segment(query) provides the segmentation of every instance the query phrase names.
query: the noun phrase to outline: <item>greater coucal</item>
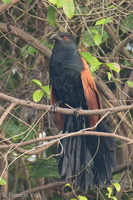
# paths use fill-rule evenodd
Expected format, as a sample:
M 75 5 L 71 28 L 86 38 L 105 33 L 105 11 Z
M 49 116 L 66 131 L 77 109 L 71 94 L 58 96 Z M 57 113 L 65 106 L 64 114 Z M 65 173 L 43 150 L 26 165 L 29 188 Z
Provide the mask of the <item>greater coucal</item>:
M 81 108 L 87 110 L 101 109 L 101 103 L 98 91 L 95 84 L 94 80 L 89 70 L 88 64 L 86 62 L 80 55 L 77 49 L 74 39 L 71 34 L 64 32 L 59 32 L 58 34 L 54 34 L 52 38 L 55 42 L 50 62 L 49 69 L 50 78 L 51 98 L 51 104 L 55 104 L 59 102 L 61 107 L 65 107 L 68 105 L 75 109 Z M 81 135 L 83 136 L 78 136 L 65 138 L 61 140 L 61 144 L 59 148 L 59 152 L 58 169 L 61 176 L 63 180 L 73 183 L 76 189 L 80 188 L 85 191 L 96 186 L 102 188 L 105 184 L 109 183 L 112 178 L 112 170 L 116 167 L 115 146 L 115 142 L 113 138 L 109 137 L 102 137 L 86 135 Z M 58 127 L 63 130 L 63 133 L 69 133 L 78 131 L 86 128 L 95 126 L 101 117 L 97 115 L 91 116 L 80 116 L 75 114 L 71 115 L 64 115 L 57 113 L 55 115 L 55 120 Z M 103 121 L 97 125 L 96 131 L 105 132 L 109 132 L 108 128 Z

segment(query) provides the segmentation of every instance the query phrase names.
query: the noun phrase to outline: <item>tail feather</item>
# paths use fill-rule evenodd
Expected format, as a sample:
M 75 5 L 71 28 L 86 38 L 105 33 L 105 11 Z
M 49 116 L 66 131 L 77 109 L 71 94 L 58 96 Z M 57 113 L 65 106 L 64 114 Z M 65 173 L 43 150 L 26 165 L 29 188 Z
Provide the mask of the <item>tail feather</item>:
M 112 170 L 116 167 L 115 146 L 115 142 L 114 138 L 109 137 L 87 136 L 76 136 L 62 139 L 59 148 L 60 155 L 58 165 L 59 172 L 63 180 L 68 181 L 74 183 L 75 189 L 81 189 L 87 192 L 88 188 L 92 188 L 95 186 L 102 188 L 106 183 L 109 183 L 112 177 Z M 71 115 L 66 117 L 65 125 L 63 132 L 73 132 L 78 131 L 84 128 L 84 126 L 88 127 L 87 117 L 83 116 L 77 116 Z M 97 131 L 104 132 L 109 132 L 108 128 L 103 121 L 97 126 Z

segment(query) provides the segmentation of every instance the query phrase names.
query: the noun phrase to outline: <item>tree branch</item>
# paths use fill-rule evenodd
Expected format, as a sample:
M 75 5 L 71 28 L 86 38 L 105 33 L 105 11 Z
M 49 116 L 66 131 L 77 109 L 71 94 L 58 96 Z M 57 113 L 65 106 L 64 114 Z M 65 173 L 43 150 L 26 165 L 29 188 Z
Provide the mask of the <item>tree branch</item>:
M 12 5 L 21 0 L 11 0 L 10 3 L 7 4 L 3 3 L 0 5 L 0 13 L 2 13 L 9 9 Z
M 117 45 L 113 52 L 113 53 L 118 52 L 120 52 L 129 59 L 129 60 L 133 65 L 133 60 L 131 55 L 124 47 L 127 43 L 133 39 L 133 35 L 131 35 L 123 40 L 124 41 L 120 41 L 120 39 L 116 37 L 116 35 L 112 29 L 108 24 L 105 24 L 104 26 L 105 30 L 109 35 L 114 43 Z
M 11 142 L 11 141 L 7 139 L 2 136 L 3 141 L 0 142 L 7 142 L 11 144 L 5 145 L 0 145 L 0 149 L 3 149 L 17 147 L 28 145 L 33 143 L 43 141 L 47 141 L 52 140 L 52 141 L 45 144 L 42 144 L 40 148 L 40 146 L 34 147 L 38 149 L 34 150 L 36 149 L 25 150 L 15 149 L 17 150 L 21 153 L 28 154 L 28 155 L 37 154 L 47 149 L 51 146 L 58 142 L 59 142 L 59 140 L 69 137 L 77 136 L 82 135 L 93 135 L 103 137 L 101 136 L 108 137 L 112 137 L 120 139 L 126 141 L 130 143 L 133 143 L 133 139 L 118 135 L 113 133 L 109 133 L 101 132 L 91 131 L 81 130 L 81 131 L 70 133 L 65 133 L 52 136 L 42 137 L 43 138 L 38 138 L 24 142 L 20 143 L 15 143 L 15 144 Z
M 51 108 L 51 105 L 47 105 L 35 103 L 33 102 L 20 99 L 6 95 L 7 94 L 0 93 L 0 99 L 2 99 L 6 101 L 13 102 L 17 105 L 20 105 L 28 107 L 39 110 L 47 110 Z M 77 112 L 78 115 L 103 115 L 107 113 L 108 112 L 112 113 L 121 112 L 127 110 L 133 109 L 133 104 L 130 105 L 122 106 L 121 106 L 110 108 L 103 109 L 89 110 L 85 110 L 79 109 Z M 75 113 L 75 109 L 71 109 L 65 108 L 56 107 L 55 109 L 55 113 L 56 112 L 63 114 L 67 114 L 68 115 L 73 114 Z M 2 110 L 2 107 L 1 108 Z
M 4 141 L 8 143 L 10 147 L 10 152 L 15 150 L 19 152 L 20 154 L 21 152 L 21 156 L 26 154 L 27 155 L 39 154 L 39 153 L 44 151 L 49 148 L 56 143 L 57 143 L 57 140 L 53 140 L 49 142 L 46 144 L 42 144 L 34 147 L 34 148 L 27 150 L 24 149 L 20 147 L 23 142 L 17 143 L 16 144 L 16 145 L 11 141 L 3 136 L 1 135 L 0 134 L 0 139 L 2 139 L 1 143 L 2 142 L 4 142 Z M 0 145 L 0 146 L 4 146 L 2 145 Z M 30 140 L 29 143 L 30 145 Z
M 48 58 L 50 58 L 51 54 L 51 50 L 44 45 L 37 39 L 32 36 L 28 34 L 24 31 L 21 29 L 14 26 L 10 25 L 10 30 L 13 34 L 19 38 L 20 38 L 26 42 L 28 44 L 35 48 L 45 56 Z M 2 23 L 0 23 L 0 31 L 3 32 L 9 32 L 9 31 L 6 24 Z
M 1 126 L 4 120 L 10 112 L 16 105 L 16 103 L 14 102 L 12 102 L 9 107 L 5 110 L 4 114 L 1 116 L 0 121 L 0 126 Z
M 132 161 L 128 161 L 130 162 L 122 164 L 116 168 L 113 172 L 113 176 L 114 175 L 118 173 L 120 173 L 124 171 L 131 170 L 132 168 Z

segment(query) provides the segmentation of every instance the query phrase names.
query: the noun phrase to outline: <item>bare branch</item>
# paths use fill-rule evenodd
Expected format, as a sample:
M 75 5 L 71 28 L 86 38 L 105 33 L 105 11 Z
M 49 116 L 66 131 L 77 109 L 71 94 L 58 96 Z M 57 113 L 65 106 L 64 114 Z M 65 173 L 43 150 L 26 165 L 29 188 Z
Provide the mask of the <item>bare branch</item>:
M 11 25 L 9 27 L 11 32 L 19 38 L 20 38 L 26 42 L 28 44 L 35 48 L 45 56 L 48 58 L 50 58 L 51 54 L 51 50 L 44 45 L 35 38 L 32 36 L 28 34 L 24 31 L 21 29 Z M 9 32 L 8 28 L 7 28 L 6 24 L 2 23 L 0 23 L 0 31 L 3 32 Z
M 1 115 L 0 122 L 0 126 L 2 124 L 4 120 L 11 111 L 16 105 L 15 101 L 14 103 L 13 101 L 8 108 L 6 110 L 2 116 Z
M 34 148 L 34 149 L 26 150 L 22 149 L 24 150 L 16 149 L 16 150 L 22 153 L 30 155 L 35 154 L 37 154 L 47 149 L 56 143 L 60 140 L 67 137 L 70 137 L 82 135 L 92 135 L 108 137 L 112 137 L 120 139 L 126 141 L 130 143 L 133 143 L 133 139 L 122 136 L 112 133 L 108 133 L 92 131 L 87 131 L 81 130 L 81 131 L 70 133 L 65 133 L 52 136 L 42 137 L 43 138 L 38 138 L 24 142 L 20 143 L 14 143 L 16 144 L 10 142 L 10 144 L 6 145 L 0 145 L 0 149 L 12 148 L 17 146 L 18 149 L 18 146 L 23 146 L 31 144 L 37 142 L 43 141 L 47 141 L 52 140 L 52 141 L 45 144 L 43 144 Z M 4 138 L 3 137 L 5 136 L 2 136 L 2 139 L 5 139 L 2 141 L 5 141 L 9 143 L 8 139 Z M 36 148 L 37 148 L 36 151 L 35 148 Z
M 0 5 L 0 13 L 2 13 L 9 9 L 12 5 L 21 0 L 11 0 L 10 3 L 7 4 L 3 3 Z
M 120 173 L 127 170 L 131 170 L 132 168 L 132 163 L 130 160 L 128 163 L 122 164 L 116 168 L 113 172 L 113 175 L 119 173 Z
M 28 107 L 39 110 L 46 110 L 51 108 L 51 105 L 47 105 L 35 103 L 30 101 L 27 101 L 13 97 L 7 95 L 2 93 L 0 93 L 0 99 L 2 99 L 6 101 L 13 102 L 17 105 L 20 105 Z M 130 105 L 122 106 L 121 106 L 110 108 L 104 109 L 88 110 L 83 110 L 79 109 L 77 112 L 78 115 L 102 115 L 107 113 L 108 112 L 112 113 L 121 112 L 127 110 L 125 111 L 132 109 L 133 109 L 133 104 Z M 57 107 L 55 110 L 55 112 L 62 113 L 60 114 L 65 114 L 69 115 L 75 113 L 75 110 L 73 109 L 63 108 Z M 2 107 L 1 108 L 2 110 Z

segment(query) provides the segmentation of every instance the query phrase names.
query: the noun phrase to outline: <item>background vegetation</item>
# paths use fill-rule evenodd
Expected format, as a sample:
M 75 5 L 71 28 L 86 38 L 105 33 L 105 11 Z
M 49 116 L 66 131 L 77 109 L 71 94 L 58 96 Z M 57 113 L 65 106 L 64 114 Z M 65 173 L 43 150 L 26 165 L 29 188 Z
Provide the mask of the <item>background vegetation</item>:
M 61 182 L 57 171 L 56 146 L 57 140 L 44 141 L 44 136 L 56 136 L 58 132 L 54 124 L 51 113 L 49 111 L 50 107 L 41 108 L 30 102 L 34 100 L 40 104 L 49 104 L 49 91 L 48 87 L 49 81 L 48 68 L 51 51 L 53 44 L 50 39 L 51 35 L 60 31 L 67 31 L 73 34 L 76 40 L 80 52 L 86 59 L 95 78 L 96 83 L 102 99 L 103 108 L 110 108 L 120 106 L 124 111 L 111 114 L 107 113 L 107 123 L 110 127 L 111 131 L 119 135 L 128 138 L 132 138 L 132 112 L 128 106 L 132 104 L 133 70 L 132 72 L 133 62 L 132 44 L 133 38 L 133 6 L 131 2 L 127 0 L 120 1 L 120 0 L 53 0 L 2 0 L 0 7 L 0 105 L 1 124 L 0 145 L 1 150 L 0 157 L 0 199 L 29 199 L 36 200 L 41 199 L 45 200 L 60 199 L 82 199 L 86 197 L 91 200 L 96 199 L 116 199 L 131 200 L 133 193 L 133 172 L 132 174 L 133 150 L 132 143 L 123 140 L 117 139 L 117 148 L 118 168 L 113 172 L 114 176 L 113 183 L 119 183 L 120 185 L 111 186 L 110 188 L 90 190 L 86 196 L 73 190 L 68 193 L 64 187 L 64 182 Z M 22 146 L 22 142 L 29 142 Z M 9 97 L 15 97 L 15 100 Z M 122 107 L 127 106 L 125 110 Z M 2 96 L 6 94 L 9 96 Z M 26 101 L 19 101 L 21 99 Z

